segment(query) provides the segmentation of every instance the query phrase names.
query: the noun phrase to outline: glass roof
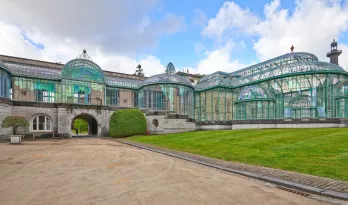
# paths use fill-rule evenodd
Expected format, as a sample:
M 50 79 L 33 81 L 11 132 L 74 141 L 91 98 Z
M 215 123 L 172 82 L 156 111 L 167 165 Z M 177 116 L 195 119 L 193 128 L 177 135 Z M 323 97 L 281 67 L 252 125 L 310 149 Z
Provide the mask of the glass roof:
M 227 72 L 218 71 L 214 73 L 203 77 L 198 81 L 201 82 L 202 82 L 213 79 L 221 79 L 230 77 L 230 74 L 226 73 Z
M 211 88 L 216 86 L 235 87 L 251 83 L 256 81 L 274 77 L 281 77 L 279 76 L 295 73 L 309 72 L 322 71 L 345 71 L 344 69 L 337 65 L 325 62 L 319 62 L 314 55 L 306 53 L 290 53 L 292 54 L 287 54 L 274 59 L 272 59 L 263 63 L 257 64 L 235 72 L 231 72 L 230 77 L 221 77 L 222 75 L 217 72 L 205 77 L 204 80 L 199 82 L 195 88 L 197 90 L 203 90 Z M 220 75 L 220 77 L 216 76 Z
M 169 83 L 186 85 L 192 87 L 193 87 L 189 79 L 178 75 L 172 74 L 160 74 L 148 78 L 145 80 L 143 82 L 141 86 L 144 86 L 154 84 L 162 84 Z
M 253 74 L 245 77 L 237 78 L 231 81 L 231 86 L 237 86 L 242 84 L 246 84 L 254 81 L 261 80 L 269 78 L 288 74 L 297 73 L 316 71 L 345 71 L 344 69 L 334 64 L 329 63 L 325 62 L 314 61 L 311 61 L 307 62 L 301 62 L 290 64 L 286 64 L 276 67 L 275 67 L 264 72 L 258 73 Z
M 237 77 L 241 76 L 245 76 L 261 72 L 286 64 L 290 64 L 298 62 L 318 61 L 318 58 L 314 55 L 309 53 L 301 52 L 297 52 L 293 53 L 289 53 L 269 60 L 253 65 L 237 71 L 230 73 L 234 76 L 238 76 Z
M 105 79 L 104 74 L 102 70 L 97 64 L 90 60 L 89 59 L 77 58 L 66 63 L 61 72 L 61 74 L 62 78 L 69 79 L 79 80 L 84 81 L 89 81 L 94 82 L 105 83 Z
M 1 68 L 11 73 L 5 64 L 0 60 L 0 68 Z
M 269 91 L 265 89 L 260 86 L 259 86 L 253 85 L 255 86 L 249 86 L 241 90 L 237 99 L 240 101 L 250 100 L 257 99 L 274 99 L 274 95 L 269 92 Z
M 109 86 L 118 87 L 131 88 L 136 89 L 140 86 L 143 81 L 141 80 L 130 79 L 124 78 L 114 77 L 110 76 L 106 76 L 106 84 Z
M 60 79 L 60 70 L 58 69 L 49 68 L 37 66 L 29 65 L 25 64 L 21 64 L 6 62 L 5 64 L 6 66 L 13 75 L 21 76 L 32 77 L 48 79 Z

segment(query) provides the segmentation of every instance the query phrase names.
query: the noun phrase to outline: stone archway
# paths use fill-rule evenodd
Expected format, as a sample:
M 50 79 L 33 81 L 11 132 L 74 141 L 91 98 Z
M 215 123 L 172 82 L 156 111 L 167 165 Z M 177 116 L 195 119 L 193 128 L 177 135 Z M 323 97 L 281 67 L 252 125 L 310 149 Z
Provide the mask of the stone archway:
M 87 121 L 88 125 L 88 135 L 97 136 L 98 134 L 98 124 L 97 120 L 93 115 L 85 113 L 81 113 L 81 114 L 74 116 L 71 121 L 71 127 L 73 127 L 74 120 L 78 119 L 82 119 L 86 121 Z

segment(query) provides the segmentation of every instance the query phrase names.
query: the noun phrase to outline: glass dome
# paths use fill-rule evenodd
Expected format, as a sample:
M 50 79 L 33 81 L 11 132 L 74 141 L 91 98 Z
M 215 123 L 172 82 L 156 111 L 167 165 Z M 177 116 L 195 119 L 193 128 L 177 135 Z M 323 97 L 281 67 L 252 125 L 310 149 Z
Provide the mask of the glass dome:
M 250 100 L 259 99 L 274 99 L 274 95 L 270 92 L 264 88 L 260 86 L 250 86 L 241 90 L 237 99 L 240 101 Z
M 104 74 L 102 70 L 97 64 L 93 62 L 85 49 L 84 49 L 82 54 L 77 58 L 72 60 L 65 64 L 61 72 L 61 74 L 62 78 L 74 80 L 88 81 L 93 82 L 105 83 L 105 78 Z
M 186 78 L 178 75 L 172 74 L 160 74 L 148 78 L 142 83 L 141 87 L 148 85 L 159 84 L 175 84 L 184 85 L 188 86 L 193 87 L 189 79 Z
M 175 69 L 173 64 L 169 63 L 166 69 L 164 74 L 161 74 L 150 77 L 143 81 L 138 92 L 138 99 L 139 107 L 148 109 L 151 111 L 157 111 L 174 112 L 178 114 L 184 114 L 193 117 L 193 111 L 194 97 L 193 95 L 194 89 L 189 79 L 175 74 Z

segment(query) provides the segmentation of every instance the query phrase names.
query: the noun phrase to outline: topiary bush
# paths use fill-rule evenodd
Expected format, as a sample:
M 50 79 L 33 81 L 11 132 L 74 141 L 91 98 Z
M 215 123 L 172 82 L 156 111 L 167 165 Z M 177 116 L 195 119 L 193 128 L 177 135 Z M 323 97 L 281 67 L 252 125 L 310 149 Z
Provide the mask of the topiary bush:
M 20 127 L 28 127 L 29 125 L 29 123 L 24 117 L 20 116 L 7 116 L 3 121 L 1 125 L 4 128 L 8 128 L 13 127 L 14 136 L 15 135 L 16 135 L 17 128 Z
M 115 137 L 113 138 L 121 137 L 125 137 L 135 135 L 142 135 L 146 134 L 146 120 L 144 114 L 138 109 L 125 109 L 123 110 L 119 110 L 114 112 L 111 117 L 110 120 L 109 127 L 110 137 Z

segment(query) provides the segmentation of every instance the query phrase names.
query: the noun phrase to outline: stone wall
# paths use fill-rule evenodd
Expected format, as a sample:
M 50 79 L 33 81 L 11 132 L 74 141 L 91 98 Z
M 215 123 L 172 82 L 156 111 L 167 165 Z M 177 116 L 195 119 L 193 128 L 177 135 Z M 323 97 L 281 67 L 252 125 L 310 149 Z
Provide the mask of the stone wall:
M 13 115 L 18 116 L 22 116 L 26 118 L 29 121 L 30 125 L 32 125 L 31 123 L 34 117 L 38 115 L 43 114 L 49 117 L 52 121 L 52 128 L 58 127 L 57 126 L 57 108 L 50 108 L 38 107 L 18 106 L 13 106 Z M 32 126 L 30 126 L 26 128 L 18 128 L 18 134 L 21 134 L 33 132 L 32 127 Z
M 11 104 L 9 103 L 4 102 L 0 102 L 0 125 L 4 119 L 5 119 L 6 116 L 8 116 L 12 115 L 12 109 L 13 109 Z M 3 128 L 0 126 L 0 140 L 4 140 L 9 138 L 8 135 L 13 134 L 13 129 L 11 128 Z
M 150 114 L 146 114 L 147 128 L 150 134 L 166 134 L 175 133 L 186 132 L 195 131 L 196 129 L 196 124 L 186 116 L 184 115 L 174 115 L 158 114 L 154 115 Z M 158 122 L 158 126 L 156 128 L 154 121 L 155 120 L 159 121 Z
M 32 129 L 32 121 L 35 116 L 40 115 L 47 115 L 52 122 L 52 131 L 56 130 L 59 133 L 63 133 L 70 134 L 71 130 L 71 124 L 74 118 L 82 114 L 87 115 L 93 117 L 97 121 L 98 127 L 98 136 L 108 136 L 109 132 L 109 120 L 112 113 L 114 109 L 106 106 L 104 107 L 82 106 L 84 105 L 76 106 L 77 105 L 71 106 L 64 104 L 37 103 L 31 102 L 12 102 L 8 100 L 0 99 L 0 123 L 7 116 L 15 115 L 25 117 L 29 122 L 31 126 L 24 128 L 18 128 L 18 134 L 22 134 L 26 133 L 31 134 L 35 134 L 35 136 L 39 136 L 48 132 L 34 131 Z M 4 139 L 4 136 L 8 136 L 8 135 L 13 133 L 12 128 L 5 129 L 0 127 L 0 140 Z M 119 109 L 125 109 L 123 108 L 116 108 Z
M 231 125 L 227 125 L 211 124 L 207 125 L 201 124 L 202 125 L 197 125 L 197 130 L 228 130 L 232 129 L 232 125 L 230 124 Z

